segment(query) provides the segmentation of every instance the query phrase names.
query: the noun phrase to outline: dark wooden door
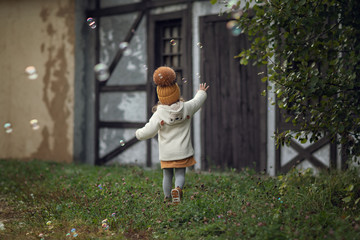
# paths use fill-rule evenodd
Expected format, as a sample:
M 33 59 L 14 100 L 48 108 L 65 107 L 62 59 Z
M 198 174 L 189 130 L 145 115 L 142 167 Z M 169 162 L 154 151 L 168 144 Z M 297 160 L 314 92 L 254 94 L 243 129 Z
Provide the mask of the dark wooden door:
M 201 70 L 202 80 L 210 85 L 208 92 L 208 98 L 203 108 L 202 115 L 202 168 L 205 169 L 217 167 L 223 168 L 233 168 L 240 169 L 246 167 L 253 168 L 259 171 L 266 169 L 266 98 L 260 95 L 266 86 L 260 80 L 263 76 L 264 69 L 260 69 L 251 65 L 244 66 L 239 64 L 239 59 L 234 59 L 234 56 L 239 54 L 244 49 L 249 48 L 249 42 L 247 38 L 244 34 L 234 37 L 226 27 L 227 19 L 216 16 L 205 16 L 200 19 L 200 39 L 203 46 L 201 53 Z

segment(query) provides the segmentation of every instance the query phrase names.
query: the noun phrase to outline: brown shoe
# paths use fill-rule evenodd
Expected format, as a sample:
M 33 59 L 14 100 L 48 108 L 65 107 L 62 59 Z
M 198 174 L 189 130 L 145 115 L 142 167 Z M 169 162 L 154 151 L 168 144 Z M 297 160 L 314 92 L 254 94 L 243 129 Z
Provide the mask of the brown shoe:
M 178 191 L 179 189 L 180 195 L 181 200 L 183 196 L 183 192 L 181 188 L 179 187 L 177 187 Z
M 171 192 L 172 200 L 173 203 L 176 204 L 180 203 L 182 196 L 182 189 L 178 187 L 174 189 L 173 188 Z

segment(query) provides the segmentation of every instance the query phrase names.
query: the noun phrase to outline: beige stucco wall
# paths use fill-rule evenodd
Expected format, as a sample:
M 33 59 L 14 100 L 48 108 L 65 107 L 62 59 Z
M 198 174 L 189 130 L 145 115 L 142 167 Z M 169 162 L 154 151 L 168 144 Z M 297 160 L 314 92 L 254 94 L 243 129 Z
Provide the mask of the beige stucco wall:
M 0 133 L 0 158 L 33 159 L 33 158 L 60 162 L 71 162 L 73 157 L 74 81 L 74 57 L 75 35 L 74 26 L 75 0 L 0 0 L 0 21 L 1 25 L 0 48 L 0 119 L 1 126 Z M 39 76 L 36 80 L 29 80 L 25 72 L 25 68 L 31 65 L 35 67 Z M 29 122 L 32 119 L 38 119 L 41 128 L 37 130 L 32 129 Z M 7 121 L 13 125 L 13 132 L 9 134 L 5 133 L 4 125 Z

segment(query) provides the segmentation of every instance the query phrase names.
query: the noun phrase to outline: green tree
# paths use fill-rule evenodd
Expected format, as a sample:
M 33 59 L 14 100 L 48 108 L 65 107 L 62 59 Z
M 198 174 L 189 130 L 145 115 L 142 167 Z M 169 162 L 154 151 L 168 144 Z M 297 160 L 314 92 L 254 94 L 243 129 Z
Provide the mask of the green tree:
M 353 159 L 360 154 L 360 43 L 360 0 L 243 0 L 241 1 L 220 1 L 219 4 L 226 4 L 228 16 L 236 19 L 237 27 L 250 37 L 251 47 L 243 51 L 236 57 L 240 58 L 240 63 L 245 65 L 249 63 L 258 64 L 264 64 L 268 66 L 268 75 L 261 80 L 272 82 L 274 87 L 267 91 L 274 91 L 276 95 L 276 104 L 286 116 L 286 121 L 290 121 L 296 126 L 296 130 L 275 133 L 277 145 L 288 143 L 293 137 L 304 143 L 308 141 L 315 142 L 325 133 L 334 141 L 343 145 L 348 156 Z M 217 2 L 212 0 L 213 5 Z

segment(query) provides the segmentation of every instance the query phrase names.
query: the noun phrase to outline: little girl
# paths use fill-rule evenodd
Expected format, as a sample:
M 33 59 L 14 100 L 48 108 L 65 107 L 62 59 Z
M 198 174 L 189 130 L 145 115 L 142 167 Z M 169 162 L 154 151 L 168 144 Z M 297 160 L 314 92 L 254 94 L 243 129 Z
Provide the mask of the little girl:
M 140 140 L 145 140 L 153 137 L 158 133 L 159 151 L 159 156 L 163 173 L 163 189 L 165 197 L 165 201 L 172 199 L 173 203 L 179 203 L 182 196 L 182 191 L 185 181 L 185 173 L 186 167 L 193 166 L 196 162 L 194 158 L 194 152 L 191 140 L 190 126 L 192 117 L 200 108 L 206 99 L 207 95 L 206 92 L 209 86 L 206 86 L 206 83 L 200 84 L 198 92 L 192 100 L 184 102 L 180 97 L 180 90 L 176 82 L 176 73 L 170 67 L 160 67 L 153 73 L 153 78 L 154 82 L 157 86 L 157 92 L 159 101 L 158 105 L 154 108 L 155 111 L 147 124 L 143 128 L 136 130 L 136 137 Z M 172 181 L 175 170 L 175 188 L 172 190 Z

